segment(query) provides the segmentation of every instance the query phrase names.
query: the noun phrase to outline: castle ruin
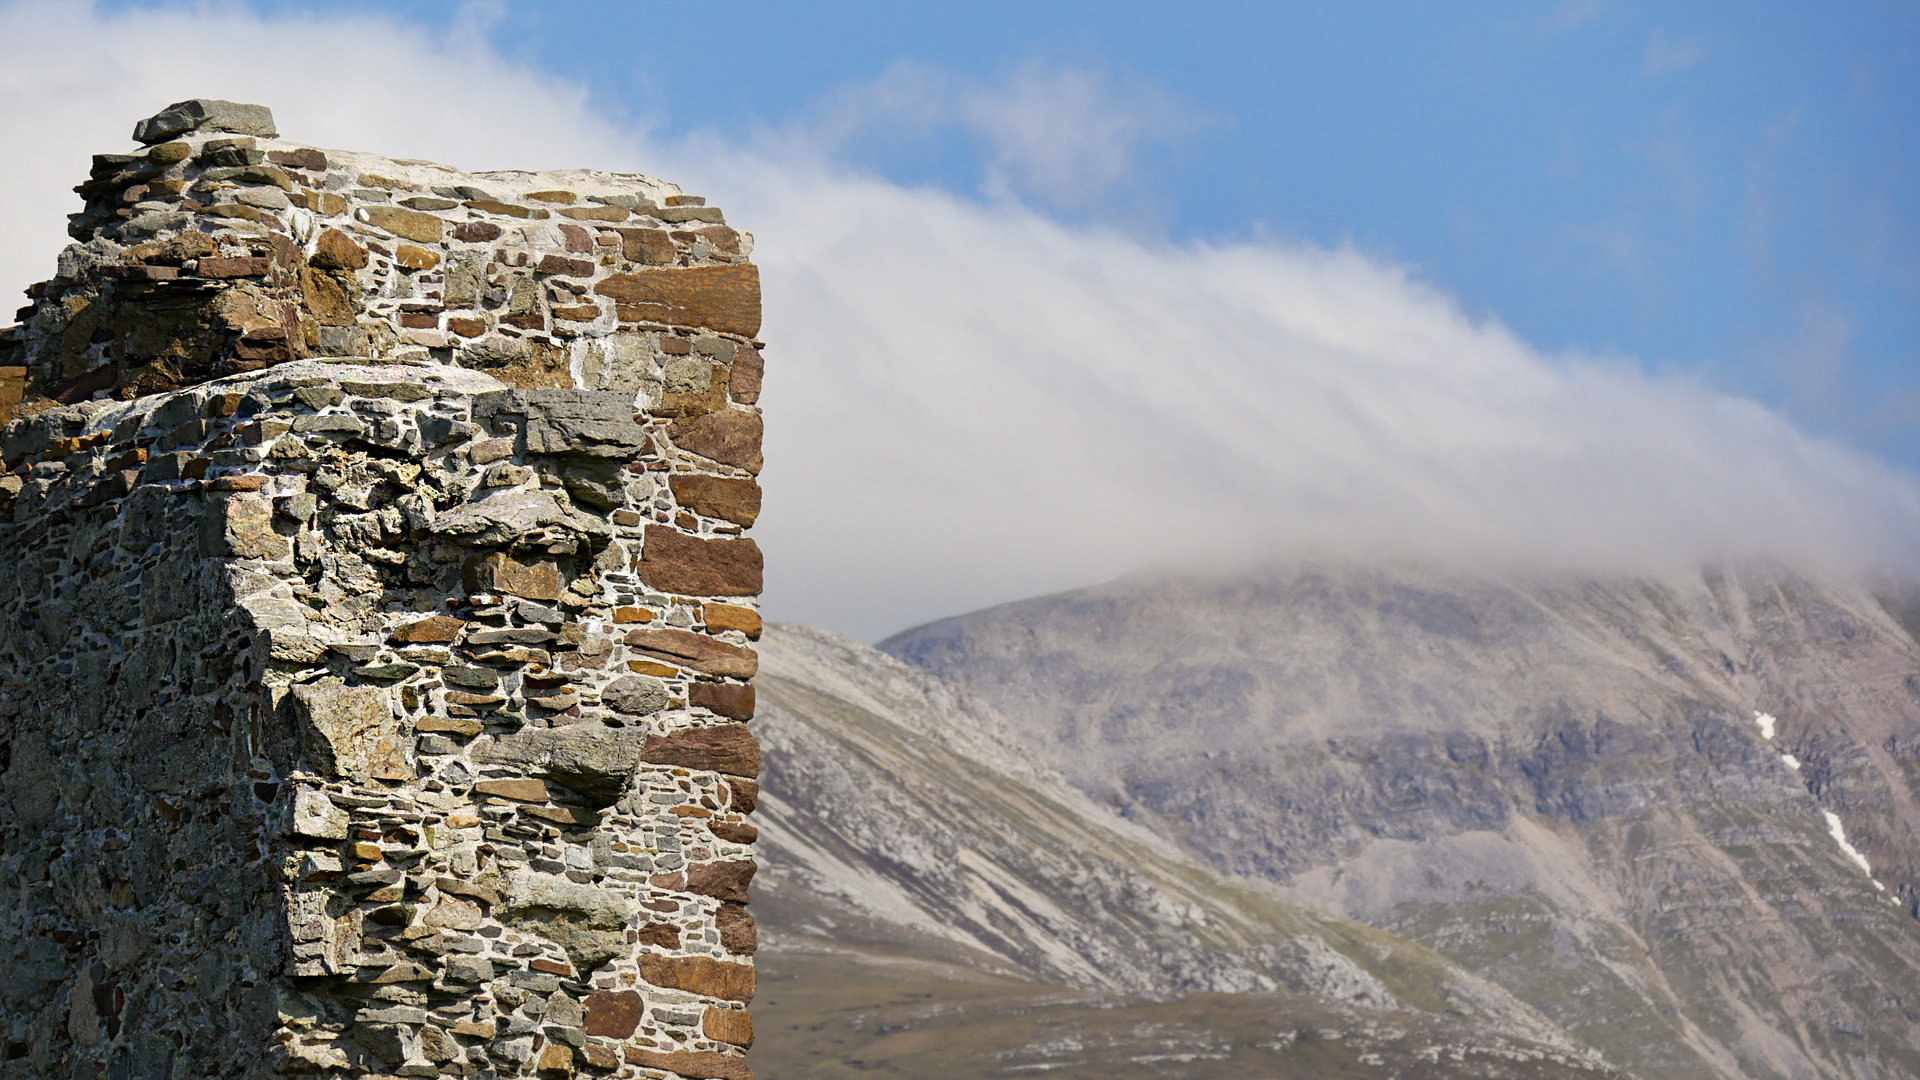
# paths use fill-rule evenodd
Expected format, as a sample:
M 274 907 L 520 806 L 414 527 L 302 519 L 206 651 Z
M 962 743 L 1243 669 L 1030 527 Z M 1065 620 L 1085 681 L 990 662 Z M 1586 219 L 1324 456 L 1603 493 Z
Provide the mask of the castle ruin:
M 205 100 L 179 103 L 137 125 L 138 152 L 97 155 L 57 270 L 0 338 L 0 551 L 0 950 L 0 1077 L 374 1076 L 748 1078 L 756 928 L 748 909 L 759 749 L 750 731 L 762 555 L 745 533 L 760 509 L 760 289 L 749 237 L 672 185 L 640 175 L 461 171 L 281 141 L 266 108 Z

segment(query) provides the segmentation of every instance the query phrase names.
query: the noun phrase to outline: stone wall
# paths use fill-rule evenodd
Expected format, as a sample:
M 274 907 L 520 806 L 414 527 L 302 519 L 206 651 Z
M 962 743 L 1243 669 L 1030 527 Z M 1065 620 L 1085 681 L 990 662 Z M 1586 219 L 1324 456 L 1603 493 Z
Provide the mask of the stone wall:
M 749 237 L 670 185 L 640 175 L 476 173 L 283 142 L 262 107 L 190 101 L 139 125 L 140 153 L 97 156 L 70 246 L 0 344 L 13 418 L 0 445 L 0 838 L 2 1077 L 173 1078 L 280 1074 L 747 1078 L 755 933 L 748 902 L 759 750 L 750 732 L 762 557 L 744 531 L 759 512 L 759 299 Z

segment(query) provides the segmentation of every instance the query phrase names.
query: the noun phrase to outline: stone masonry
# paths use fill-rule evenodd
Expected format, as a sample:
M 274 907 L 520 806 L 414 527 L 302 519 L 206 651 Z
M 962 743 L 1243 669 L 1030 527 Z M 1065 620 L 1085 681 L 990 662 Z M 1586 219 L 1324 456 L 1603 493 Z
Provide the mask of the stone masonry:
M 264 107 L 195 100 L 140 122 L 137 153 L 97 155 L 56 274 L 1 335 L 0 616 L 0 1077 L 181 1078 L 266 1075 L 747 1078 L 755 928 L 748 909 L 759 749 L 750 732 L 762 555 L 744 534 L 760 509 L 759 288 L 749 237 L 673 186 L 641 175 L 461 171 L 280 141 Z

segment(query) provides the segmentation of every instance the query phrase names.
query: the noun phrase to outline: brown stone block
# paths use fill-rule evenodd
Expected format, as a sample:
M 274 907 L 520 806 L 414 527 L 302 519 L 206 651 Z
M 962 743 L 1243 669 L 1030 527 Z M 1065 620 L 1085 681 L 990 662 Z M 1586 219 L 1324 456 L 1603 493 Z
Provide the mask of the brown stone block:
M 464 1020 L 456 1023 L 447 1030 L 456 1035 L 465 1035 L 490 1040 L 496 1035 L 496 1024 L 491 1020 L 480 1022 Z
M 758 333 L 761 320 L 761 304 L 758 268 L 751 264 L 665 269 L 612 275 L 598 284 L 594 291 L 617 300 L 622 321 L 652 322 L 680 326 L 704 326 L 717 331 L 751 337 Z
M 755 1040 L 750 1014 L 745 1009 L 726 1009 L 710 1006 L 705 1011 L 702 1023 L 702 1031 L 708 1038 L 749 1049 Z
M 646 265 L 664 266 L 673 264 L 677 257 L 677 250 L 666 230 L 647 228 L 623 228 L 615 230 L 622 237 L 622 254 L 628 260 Z
M 556 253 L 543 256 L 537 268 L 539 273 L 550 275 L 578 277 L 591 277 L 595 270 L 592 260 L 571 258 Z
M 706 1051 L 684 1051 L 666 1052 L 634 1048 L 627 1051 L 626 1058 L 628 1064 L 671 1071 L 690 1080 L 754 1080 L 754 1073 L 742 1058 Z
M 745 904 L 749 902 L 748 886 L 757 868 L 755 863 L 749 860 L 731 860 L 694 865 L 687 870 L 688 890 L 727 902 Z
M 751 955 L 757 951 L 757 925 L 751 913 L 741 904 L 723 903 L 716 914 L 716 926 L 720 935 L 722 945 L 736 955 Z
M 757 827 L 746 823 L 719 821 L 709 821 L 709 829 L 717 838 L 735 843 L 750 844 L 757 840 L 758 832 Z
M 493 779 L 476 781 L 473 789 L 477 794 L 494 796 L 527 802 L 546 802 L 549 796 L 546 785 L 543 781 L 531 779 Z
M 303 304 L 321 326 L 352 326 L 356 322 L 351 300 L 346 288 L 333 275 L 310 266 L 303 275 Z
M 497 694 L 480 694 L 450 690 L 445 692 L 445 702 L 451 706 L 484 707 L 498 706 L 505 702 L 505 697 Z
M 447 329 L 456 335 L 466 338 L 473 338 L 481 336 L 487 332 L 488 326 L 485 320 L 481 318 L 464 316 L 450 316 L 447 320 Z
M 199 277 L 220 279 L 265 276 L 271 268 L 267 257 L 208 257 L 198 260 L 197 273 Z
M 649 610 L 632 606 L 620 606 L 615 609 L 613 620 L 615 624 L 625 624 L 644 623 L 652 621 L 654 613 Z
M 649 763 L 712 771 L 748 778 L 756 777 L 762 760 L 758 742 L 744 724 L 728 723 L 708 727 L 684 729 L 665 735 L 647 735 L 642 754 L 643 760 Z
M 693 596 L 753 596 L 762 591 L 764 568 L 763 557 L 754 540 L 741 538 L 706 538 L 688 535 L 668 527 L 650 525 L 646 530 L 643 551 L 635 571 L 648 586 L 670 593 Z M 734 674 L 715 670 L 711 674 Z
M 740 250 L 740 236 L 739 232 L 725 225 L 718 225 L 696 230 L 697 234 L 707 240 L 713 248 L 727 254 L 738 254 Z
M 363 207 L 355 213 L 363 221 L 396 236 L 422 243 L 440 243 L 445 222 L 431 214 L 395 206 L 373 205 Z
M 415 644 L 441 644 L 454 642 L 465 625 L 464 621 L 448 616 L 435 615 L 407 624 L 394 630 L 388 639 L 396 643 Z
M 448 733 L 470 738 L 480 734 L 484 726 L 478 721 L 461 717 L 427 716 L 416 722 L 415 731 L 419 733 Z
M 288 151 L 268 151 L 266 156 L 268 161 L 281 165 L 316 171 L 325 171 L 328 167 L 328 161 L 324 153 L 317 149 L 304 147 Z
M 503 232 L 500 226 L 489 222 L 479 221 L 471 221 L 457 224 L 451 233 L 455 240 L 478 243 L 489 242 L 499 238 Z
M 267 477 L 256 474 L 251 475 L 225 476 L 206 481 L 206 491 L 233 491 L 256 492 L 264 489 L 268 481 Z
M 524 197 L 531 200 L 567 205 L 577 203 L 577 194 L 564 190 L 543 190 L 527 193 Z
M 628 646 L 658 656 L 671 662 L 707 674 L 737 678 L 751 678 L 757 669 L 757 656 L 753 650 L 719 641 L 705 635 L 673 628 L 640 628 L 629 632 L 624 640 Z
M 563 976 L 571 976 L 572 972 L 571 966 L 565 963 L 541 958 L 537 958 L 529 962 L 529 968 L 536 971 Z
M 703 515 L 720 518 L 749 528 L 756 519 L 761 507 L 762 488 L 752 479 L 720 477 L 703 474 L 671 474 L 669 478 L 669 486 L 679 504 Z
M 309 260 L 310 265 L 325 270 L 350 270 L 363 268 L 368 265 L 368 252 L 339 229 L 326 229 L 316 242 L 316 250 Z
M 758 351 L 750 347 L 742 347 L 737 350 L 730 372 L 729 392 L 734 401 L 741 404 L 756 404 L 760 394 L 764 369 L 764 360 Z
M 745 1003 L 750 1002 L 755 992 L 756 974 L 753 966 L 701 957 L 669 957 L 643 953 L 637 958 L 642 978 L 652 985 Z
M 673 422 L 668 430 L 673 442 L 680 448 L 721 463 L 737 466 L 757 475 L 763 464 L 761 446 L 763 423 L 758 413 L 734 409 L 727 409 Z
M 756 781 L 742 778 L 730 778 L 727 785 L 731 793 L 731 808 L 743 814 L 751 814 L 757 806 L 758 785 Z
M 482 211 L 482 212 L 523 219 L 537 216 L 542 217 L 548 216 L 545 211 L 535 211 L 525 207 L 493 200 L 476 200 L 463 203 L 465 207 Z
M 556 1042 L 549 1042 L 541 1049 L 535 1063 L 536 1072 L 554 1072 L 570 1074 L 574 1071 L 573 1052 L 569 1046 Z
M 396 247 L 395 261 L 401 268 L 412 271 L 422 271 L 430 269 L 437 265 L 441 260 L 439 253 L 409 244 L 401 244 Z
M 580 322 L 591 322 L 597 320 L 602 313 L 598 305 L 586 304 L 587 305 L 556 306 L 551 309 L 554 318 Z
M 751 639 L 759 639 L 763 626 L 761 616 L 754 610 L 734 605 L 709 603 L 703 605 L 703 619 L 708 631 L 741 631 Z
M 661 677 L 675 677 L 684 673 L 677 668 L 649 660 L 629 660 L 628 667 L 633 671 L 639 674 Z
M 589 995 L 584 1002 L 585 1010 L 584 1032 L 590 1036 L 623 1040 L 631 1036 L 637 1028 L 644 1013 L 644 1003 L 640 994 L 634 991 L 608 991 L 602 990 Z
M 557 565 L 549 560 L 523 565 L 504 553 L 497 552 L 468 562 L 463 571 L 463 580 L 469 592 L 503 593 L 528 599 L 558 601 L 563 583 Z
M 753 718 L 755 707 L 755 691 L 753 686 L 733 683 L 696 682 L 688 687 L 688 702 L 690 706 L 707 709 L 715 714 L 735 720 L 745 721 Z
M 640 944 L 668 950 L 678 950 L 680 946 L 679 929 L 671 924 L 655 922 L 651 922 L 638 929 L 638 940 Z

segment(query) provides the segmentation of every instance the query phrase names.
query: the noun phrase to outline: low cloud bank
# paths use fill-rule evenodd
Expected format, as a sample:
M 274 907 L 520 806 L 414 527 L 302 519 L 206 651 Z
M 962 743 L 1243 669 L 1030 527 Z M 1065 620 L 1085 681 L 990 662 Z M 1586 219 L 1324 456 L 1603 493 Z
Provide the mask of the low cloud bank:
M 1445 294 L 1361 253 L 1262 243 L 1170 245 L 1057 221 L 1012 201 L 987 203 L 853 172 L 792 134 L 747 146 L 706 138 L 665 145 L 596 114 L 580 87 L 510 64 L 476 43 L 372 18 L 266 19 L 225 7 L 103 16 L 81 6 L 28 4 L 0 8 L 0 90 L 21 106 L 0 117 L 0 135 L 21 151 L 0 182 L 10 221 L 0 243 L 7 292 L 49 273 L 88 153 L 125 146 L 131 121 L 181 97 L 214 96 L 267 103 L 292 139 L 484 166 L 632 168 L 680 181 L 756 232 L 767 292 L 767 501 L 759 537 L 769 556 L 768 613 L 872 637 L 939 615 L 1098 580 L 1154 561 L 1223 564 L 1284 553 L 1417 557 L 1497 567 L 1613 573 L 1681 571 L 1710 559 L 1767 554 L 1823 572 L 1920 566 L 1920 486 L 1869 457 L 1800 432 L 1773 411 L 1681 378 L 1644 376 L 1632 364 L 1539 354 L 1496 323 L 1468 318 Z

